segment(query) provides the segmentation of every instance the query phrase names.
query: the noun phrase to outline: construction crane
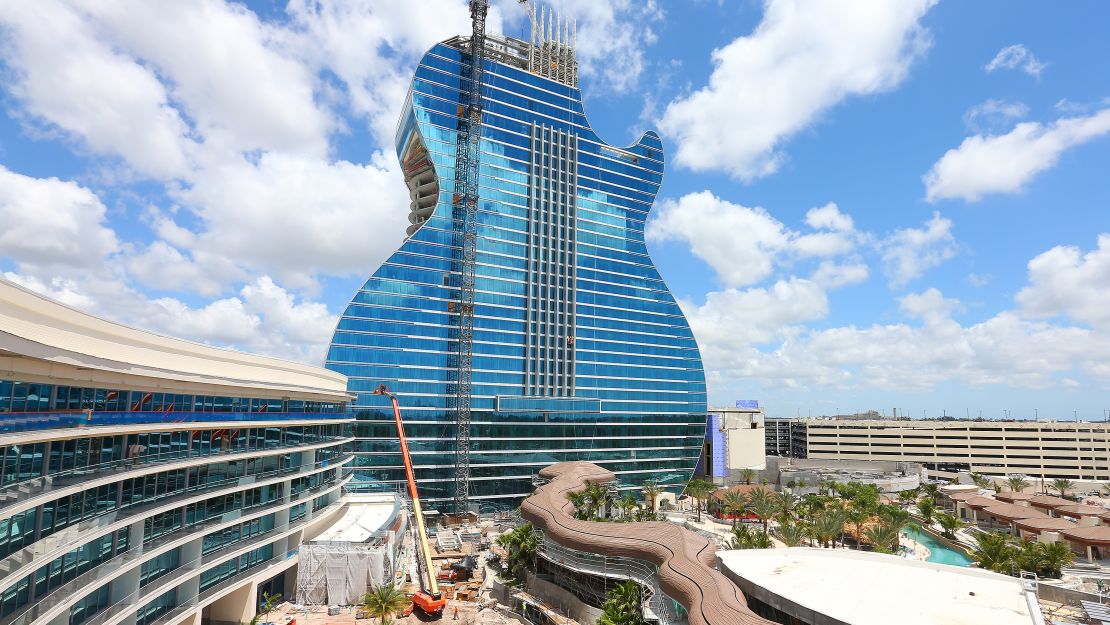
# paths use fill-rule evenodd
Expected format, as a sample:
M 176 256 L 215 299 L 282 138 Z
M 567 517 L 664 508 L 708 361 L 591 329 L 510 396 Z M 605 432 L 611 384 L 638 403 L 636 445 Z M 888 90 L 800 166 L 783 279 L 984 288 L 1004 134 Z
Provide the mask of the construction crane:
M 469 4 L 472 18 L 472 32 L 467 53 L 468 79 L 466 86 L 460 93 L 455 169 L 455 181 L 453 201 L 455 226 L 462 235 L 460 257 L 459 327 L 455 402 L 456 414 L 456 431 L 454 513 L 459 516 L 467 513 L 469 498 L 473 346 L 476 254 L 477 240 L 477 211 L 482 113 L 482 86 L 485 52 L 485 23 L 488 10 L 488 0 L 471 0 Z
M 383 384 L 374 389 L 373 394 L 386 396 L 391 400 L 409 492 L 412 503 L 414 520 L 417 531 L 417 564 L 420 590 L 412 595 L 412 608 L 416 608 L 430 617 L 437 618 L 441 616 L 447 600 L 439 589 L 433 567 L 422 510 L 416 484 L 413 468 L 398 401 L 395 395 Z

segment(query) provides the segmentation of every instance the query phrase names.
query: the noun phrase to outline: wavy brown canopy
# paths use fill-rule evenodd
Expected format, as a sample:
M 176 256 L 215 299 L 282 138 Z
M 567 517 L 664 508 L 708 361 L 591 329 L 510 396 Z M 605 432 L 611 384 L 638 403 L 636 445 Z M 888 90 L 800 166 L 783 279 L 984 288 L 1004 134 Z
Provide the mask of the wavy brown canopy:
M 651 562 L 659 566 L 659 581 L 662 592 L 681 603 L 688 611 L 690 625 L 775 625 L 750 610 L 743 595 L 735 585 L 714 568 L 716 547 L 704 537 L 669 522 L 614 523 L 577 520 L 573 516 L 573 506 L 565 494 L 583 488 L 588 482 L 605 483 L 615 480 L 614 473 L 588 462 L 565 462 L 551 465 L 540 471 L 540 476 L 549 481 L 521 504 L 522 516 L 544 531 L 549 538 L 567 547 L 601 555 L 634 558 Z

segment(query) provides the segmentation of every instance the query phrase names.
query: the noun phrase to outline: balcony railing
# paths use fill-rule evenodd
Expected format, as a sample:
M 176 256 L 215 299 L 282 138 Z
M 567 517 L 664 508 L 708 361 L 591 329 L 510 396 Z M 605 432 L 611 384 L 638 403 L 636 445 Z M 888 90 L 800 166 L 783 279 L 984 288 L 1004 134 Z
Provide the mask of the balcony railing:
M 350 412 L 304 413 L 251 412 L 139 411 L 105 411 L 83 410 L 70 411 L 4 413 L 0 425 L 0 434 L 46 429 L 83 427 L 210 422 L 255 422 L 305 420 L 338 420 L 353 419 Z
M 210 447 L 203 451 L 199 449 L 181 450 L 150 454 L 50 472 L 47 476 L 37 476 L 4 485 L 0 490 L 0 509 L 9 504 L 45 494 L 47 490 L 57 490 L 68 485 L 83 483 L 108 474 L 117 475 L 120 470 L 145 469 L 155 466 L 205 458 L 213 458 L 207 462 L 232 461 L 279 454 L 284 451 L 310 450 L 331 446 L 339 446 L 356 440 L 352 437 L 328 436 L 314 440 L 289 442 L 252 449 L 222 449 L 218 447 Z M 118 478 L 125 479 L 126 475 Z
M 63 553 L 75 545 L 77 541 L 86 542 L 95 538 L 91 533 L 96 532 L 100 535 L 122 528 L 138 519 L 154 515 L 158 512 L 223 494 L 286 481 L 346 465 L 352 459 L 351 454 L 299 467 L 291 467 L 182 488 L 172 495 L 121 509 L 113 510 L 66 528 L 0 560 L 0 580 L 14 573 L 25 574 L 24 569 L 38 560 L 44 559 L 49 553 L 58 554 Z

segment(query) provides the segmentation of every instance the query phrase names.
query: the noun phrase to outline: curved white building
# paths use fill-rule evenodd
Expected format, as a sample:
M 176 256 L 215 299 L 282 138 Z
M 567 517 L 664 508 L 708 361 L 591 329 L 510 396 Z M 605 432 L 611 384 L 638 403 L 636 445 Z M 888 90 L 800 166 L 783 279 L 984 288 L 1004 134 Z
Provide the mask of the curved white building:
M 331 522 L 342 508 L 349 425 L 345 376 L 321 368 L 235 352 L 154 334 L 87 315 L 4 281 L 0 281 L 0 625 L 173 625 L 249 621 L 261 592 L 293 594 L 297 547 Z

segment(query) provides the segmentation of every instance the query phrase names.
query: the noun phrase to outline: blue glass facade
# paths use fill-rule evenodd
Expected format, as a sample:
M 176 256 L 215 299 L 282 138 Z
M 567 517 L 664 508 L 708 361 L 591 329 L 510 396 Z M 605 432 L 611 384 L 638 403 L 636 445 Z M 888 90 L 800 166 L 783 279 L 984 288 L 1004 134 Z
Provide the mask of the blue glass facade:
M 614 470 L 627 487 L 649 479 L 675 485 L 688 479 L 701 452 L 706 420 L 705 381 L 698 349 L 687 322 L 650 259 L 644 241 L 644 224 L 662 181 L 664 161 L 660 137 L 650 131 L 628 148 L 610 147 L 589 128 L 578 89 L 505 62 L 486 62 L 482 91 L 483 100 L 474 333 L 470 499 L 508 505 L 531 492 L 531 474 L 554 461 L 587 460 Z M 419 63 L 395 138 L 412 200 L 408 238 L 355 295 L 339 321 L 325 366 L 348 376 L 357 419 L 353 487 L 371 489 L 404 480 L 389 403 L 370 392 L 384 382 L 400 397 L 422 497 L 441 506 L 453 497 L 456 417 L 452 409 L 457 373 L 461 219 L 453 210 L 454 170 L 461 95 L 467 75 L 458 46 L 446 42 L 433 47 Z

